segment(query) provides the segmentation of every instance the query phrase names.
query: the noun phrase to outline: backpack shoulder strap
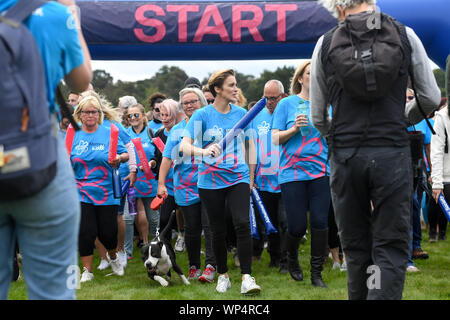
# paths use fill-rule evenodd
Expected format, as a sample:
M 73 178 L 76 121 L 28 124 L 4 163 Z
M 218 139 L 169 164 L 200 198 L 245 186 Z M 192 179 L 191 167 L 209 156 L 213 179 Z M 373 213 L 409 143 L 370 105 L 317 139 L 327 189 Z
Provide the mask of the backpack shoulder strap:
M 19 0 L 11 9 L 10 8 L 5 16 L 5 17 L 11 20 L 21 23 L 28 17 L 30 16 L 32 12 L 46 3 L 46 1 L 38 0 Z
M 328 56 L 332 38 L 335 31 L 338 27 L 339 26 L 335 26 L 335 27 L 324 34 L 321 50 L 321 59 L 324 71 L 327 67 Z

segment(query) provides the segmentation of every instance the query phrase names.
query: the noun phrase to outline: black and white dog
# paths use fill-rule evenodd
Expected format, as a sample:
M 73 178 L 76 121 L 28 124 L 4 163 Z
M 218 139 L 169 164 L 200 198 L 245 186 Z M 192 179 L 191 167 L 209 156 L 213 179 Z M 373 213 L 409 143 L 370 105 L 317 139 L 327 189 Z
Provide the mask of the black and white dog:
M 181 278 L 184 284 L 190 285 L 190 283 L 182 272 L 181 268 L 176 264 L 176 255 L 170 242 L 165 239 L 165 234 L 170 231 L 173 219 L 175 216 L 175 211 L 173 211 L 167 225 L 161 234 L 157 235 L 149 244 L 144 245 L 141 249 L 141 253 L 149 278 L 158 282 L 163 286 L 168 286 L 168 281 L 162 277 L 166 276 L 170 279 L 171 275 L 170 271 L 171 267 Z

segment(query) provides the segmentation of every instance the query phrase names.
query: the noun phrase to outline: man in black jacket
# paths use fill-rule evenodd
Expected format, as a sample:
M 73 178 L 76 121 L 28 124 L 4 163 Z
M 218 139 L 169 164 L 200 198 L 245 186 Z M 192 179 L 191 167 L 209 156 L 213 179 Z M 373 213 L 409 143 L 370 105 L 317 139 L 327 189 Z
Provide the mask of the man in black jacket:
M 348 266 L 348 299 L 401 299 L 409 250 L 413 185 L 411 155 L 406 122 L 417 123 L 423 118 L 414 100 L 405 105 L 405 93 L 410 69 L 417 83 L 417 91 L 420 103 L 427 115 L 439 104 L 440 94 L 425 51 L 421 42 L 412 29 L 407 27 L 402 39 L 399 27 L 400 39 L 409 46 L 402 45 L 405 54 L 396 78 L 384 94 L 369 102 L 363 97 L 356 98 L 344 88 L 349 84 L 338 80 L 336 71 L 340 66 L 334 64 L 322 51 L 326 36 L 319 39 L 314 50 L 311 66 L 311 117 L 313 125 L 326 137 L 330 148 L 330 183 L 337 224 Z M 353 30 L 364 32 L 364 28 L 370 29 L 370 21 L 374 26 L 375 0 L 319 0 L 341 22 L 340 26 L 352 24 Z M 327 113 L 330 103 L 333 108 L 333 122 Z M 366 84 L 370 74 L 363 72 Z M 376 82 L 377 86 L 381 87 L 385 84 Z M 361 61 L 367 62 L 361 54 Z M 356 87 L 362 83 L 353 83 Z M 388 59 L 398 58 L 393 56 Z

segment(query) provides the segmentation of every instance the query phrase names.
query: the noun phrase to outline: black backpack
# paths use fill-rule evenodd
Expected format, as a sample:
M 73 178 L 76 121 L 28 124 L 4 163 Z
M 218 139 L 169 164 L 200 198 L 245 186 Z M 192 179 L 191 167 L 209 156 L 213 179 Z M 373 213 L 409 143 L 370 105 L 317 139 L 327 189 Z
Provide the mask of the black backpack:
M 375 101 L 385 96 L 399 76 L 400 70 L 406 54 L 403 47 L 398 23 L 393 17 L 377 12 L 349 16 L 336 27 L 325 35 L 324 42 L 328 50 L 322 54 L 328 55 L 329 62 L 333 65 L 336 80 L 346 94 L 358 100 L 367 101 Z
M 5 15 L 0 17 L 0 109 L 2 113 L 0 120 L 0 200 L 14 200 L 28 197 L 40 191 L 52 181 L 56 174 L 56 141 L 57 127 L 52 123 L 46 97 L 45 72 L 39 50 L 33 37 L 23 22 L 33 11 L 46 2 L 34 0 L 20 0 Z

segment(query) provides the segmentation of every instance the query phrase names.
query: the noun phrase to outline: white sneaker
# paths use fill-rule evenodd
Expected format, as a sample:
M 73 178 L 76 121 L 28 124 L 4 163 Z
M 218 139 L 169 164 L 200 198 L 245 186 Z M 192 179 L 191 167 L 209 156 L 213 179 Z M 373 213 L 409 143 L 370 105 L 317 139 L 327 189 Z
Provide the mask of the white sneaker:
M 83 267 L 83 271 L 84 270 L 81 276 L 80 283 L 81 283 L 85 282 L 90 281 L 94 278 L 94 274 L 88 271 L 89 270 L 85 267 Z
M 125 251 L 118 251 L 116 254 L 118 257 L 124 269 L 125 267 L 126 269 L 127 263 L 127 255 Z
M 122 276 L 124 275 L 124 269 L 119 258 L 116 253 L 116 258 L 115 260 L 111 260 L 110 263 L 113 273 L 117 275 Z
M 178 235 L 178 237 L 176 241 L 175 246 L 174 248 L 176 252 L 184 252 L 185 248 L 185 245 L 184 236 Z
M 347 270 L 347 265 L 346 261 L 344 261 L 341 266 L 340 269 L 341 272 L 346 272 Z
M 218 278 L 216 289 L 216 291 L 220 293 L 225 293 L 230 287 L 231 289 L 231 283 L 229 277 L 227 277 L 224 275 L 220 275 Z
M 244 294 L 259 294 L 261 290 L 260 286 L 257 285 L 254 278 L 252 277 L 248 274 L 244 274 L 243 277 L 245 278 L 242 280 L 241 289 L 241 293 Z
M 339 269 L 341 269 L 341 265 L 337 262 L 335 262 L 337 261 L 333 262 L 332 270 Z
M 416 267 L 412 265 L 410 266 L 408 266 L 406 270 L 408 272 L 419 272 L 420 270 Z
M 110 263 L 109 261 L 105 259 L 101 259 L 101 261 L 98 267 L 96 268 L 99 270 L 104 270 L 108 268 L 109 266 L 110 268 Z

